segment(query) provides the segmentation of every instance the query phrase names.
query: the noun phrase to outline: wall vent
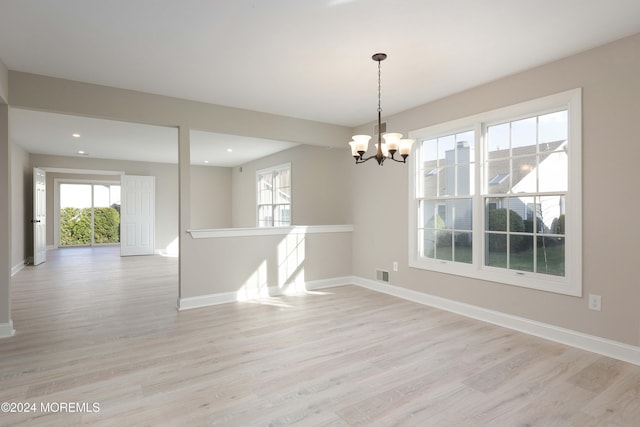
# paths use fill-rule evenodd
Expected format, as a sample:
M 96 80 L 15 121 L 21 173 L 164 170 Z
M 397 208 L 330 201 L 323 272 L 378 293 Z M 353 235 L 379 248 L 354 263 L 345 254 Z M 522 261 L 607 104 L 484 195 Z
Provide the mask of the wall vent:
M 376 280 L 389 283 L 389 273 L 390 272 L 378 269 L 376 271 Z
M 378 135 L 376 134 L 381 133 L 383 134 L 387 132 L 386 131 L 387 126 L 386 122 L 382 122 L 380 125 L 380 132 L 379 132 L 377 123 L 374 126 L 374 135 Z

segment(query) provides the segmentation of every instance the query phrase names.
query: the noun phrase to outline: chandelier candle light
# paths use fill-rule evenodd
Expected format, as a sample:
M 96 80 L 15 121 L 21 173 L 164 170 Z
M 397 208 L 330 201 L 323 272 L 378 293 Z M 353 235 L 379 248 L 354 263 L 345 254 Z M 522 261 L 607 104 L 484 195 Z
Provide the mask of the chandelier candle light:
M 390 159 L 396 162 L 406 163 L 406 159 L 410 154 L 412 145 L 415 140 L 407 139 L 402 139 L 402 133 L 387 133 L 381 135 L 381 63 L 388 56 L 384 53 L 376 53 L 371 58 L 378 63 L 378 141 L 375 145 L 377 150 L 376 154 L 366 157 L 364 155 L 368 148 L 368 143 L 372 136 L 366 135 L 356 135 L 352 137 L 352 141 L 348 143 L 351 146 L 352 154 L 355 159 L 357 164 L 363 163 L 373 158 L 375 158 L 379 165 L 383 165 L 384 159 Z M 402 159 L 402 161 L 393 157 L 398 151 Z M 381 141 L 384 137 L 384 142 Z

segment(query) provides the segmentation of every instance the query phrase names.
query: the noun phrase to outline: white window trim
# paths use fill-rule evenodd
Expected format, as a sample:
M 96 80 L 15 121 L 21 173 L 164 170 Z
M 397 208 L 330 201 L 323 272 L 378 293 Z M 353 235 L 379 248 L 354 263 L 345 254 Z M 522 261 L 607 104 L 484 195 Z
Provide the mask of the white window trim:
M 474 239 L 473 252 L 473 264 L 423 258 L 418 257 L 417 244 L 417 206 L 415 182 L 416 168 L 420 159 L 415 155 L 410 167 L 409 180 L 409 261 L 410 267 L 457 275 L 482 280 L 580 297 L 582 296 L 582 152 L 581 148 L 582 142 L 582 92 L 579 88 L 468 117 L 409 132 L 409 137 L 418 140 L 432 138 L 474 129 L 476 137 L 475 161 L 476 165 L 476 187 L 473 198 L 473 235 Z M 515 121 L 521 116 L 527 116 L 559 108 L 568 109 L 569 125 L 568 134 L 570 151 L 568 168 L 569 182 L 566 204 L 567 227 L 565 231 L 566 238 L 565 257 L 565 276 L 563 277 L 489 267 L 484 265 L 484 220 L 483 195 L 480 191 L 483 181 L 483 170 L 481 142 L 484 127 L 488 124 L 503 120 Z M 418 147 L 415 143 L 414 152 Z
M 259 176 L 263 174 L 285 170 L 289 170 L 290 174 L 290 180 L 291 190 L 293 187 L 293 175 L 291 169 L 291 162 L 283 164 L 258 170 L 256 170 L 255 180 L 256 190 L 256 194 L 255 201 L 256 199 L 255 212 L 255 223 L 257 228 L 265 228 L 278 227 L 273 225 L 267 227 L 260 227 L 259 222 L 259 194 L 260 190 L 259 185 Z M 291 200 L 289 204 L 290 216 L 290 225 L 293 221 L 292 222 L 293 215 L 292 202 L 293 198 L 293 194 L 291 192 Z

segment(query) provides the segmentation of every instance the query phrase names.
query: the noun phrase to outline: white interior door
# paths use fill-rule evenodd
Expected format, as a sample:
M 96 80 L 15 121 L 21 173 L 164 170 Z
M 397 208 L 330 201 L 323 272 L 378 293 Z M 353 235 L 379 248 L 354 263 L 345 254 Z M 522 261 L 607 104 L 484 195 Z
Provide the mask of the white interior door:
M 46 172 L 38 168 L 34 168 L 33 173 L 33 233 L 34 251 L 33 264 L 38 265 L 46 261 L 46 176 Z
M 155 250 L 155 176 L 145 176 L 123 175 L 121 182 L 121 255 L 125 256 L 154 254 Z

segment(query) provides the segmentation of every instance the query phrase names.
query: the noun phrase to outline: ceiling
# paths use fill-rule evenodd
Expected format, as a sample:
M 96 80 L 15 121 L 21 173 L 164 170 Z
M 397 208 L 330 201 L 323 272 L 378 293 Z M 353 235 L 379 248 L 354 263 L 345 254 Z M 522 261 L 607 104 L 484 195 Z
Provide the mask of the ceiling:
M 178 133 L 176 128 L 156 126 L 20 109 L 10 108 L 10 130 L 12 140 L 31 153 L 64 156 L 70 156 L 167 163 L 178 163 Z M 296 146 L 295 143 L 191 130 L 190 134 L 191 164 L 225 167 L 233 167 Z
M 388 115 L 640 32 L 640 0 L 394 0 L 272 0 L 268 1 L 230 0 L 0 0 L 0 57 L 9 69 L 253 110 L 353 127 L 374 121 L 377 107 L 377 66 L 370 56 L 378 51 L 388 53 L 388 59 L 382 63 L 382 115 Z

